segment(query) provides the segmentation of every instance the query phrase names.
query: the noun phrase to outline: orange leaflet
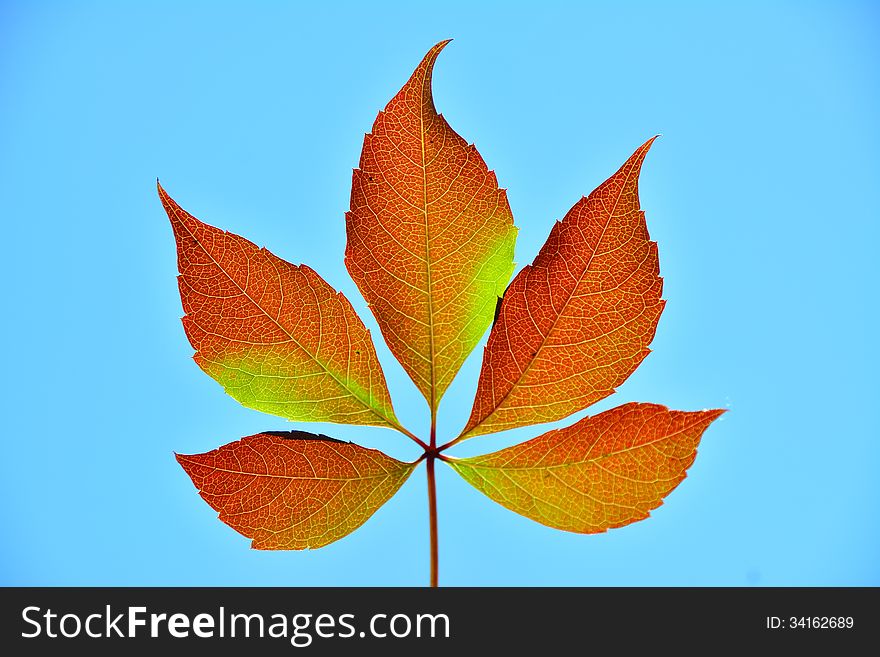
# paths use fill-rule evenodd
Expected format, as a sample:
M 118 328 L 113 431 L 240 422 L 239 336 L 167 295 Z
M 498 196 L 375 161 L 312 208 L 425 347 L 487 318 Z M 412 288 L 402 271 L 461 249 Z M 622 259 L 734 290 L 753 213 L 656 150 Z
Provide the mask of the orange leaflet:
M 225 387 L 225 391 L 244 405 L 293 420 L 320 421 L 400 427 L 394 413 L 384 377 L 369 333 L 347 299 L 307 266 L 294 266 L 243 238 L 202 223 L 179 206 L 160 186 L 159 194 L 170 219 L 178 246 L 179 288 L 185 314 L 182 324 L 196 353 L 194 359 L 202 369 Z
M 524 267 L 506 291 L 486 347 L 475 401 L 469 420 L 459 439 L 564 418 L 611 394 L 645 358 L 664 305 L 656 244 L 650 240 L 638 197 L 638 179 L 641 165 L 654 139 L 639 148 L 620 170 L 588 196 L 577 202 L 562 221 L 555 224 L 548 239 L 532 265 Z
M 529 441 L 488 455 L 450 461 L 451 466 L 467 481 L 493 500 L 511 510 L 548 526 L 577 533 L 598 533 L 646 518 L 683 479 L 694 460 L 700 438 L 710 423 L 722 414 L 723 410 L 693 412 L 673 411 L 657 404 L 630 403 L 591 417 L 587 417 L 567 428 L 551 431 Z
M 204 454 L 176 456 L 206 502 L 218 512 L 221 520 L 246 537 L 253 539 L 252 547 L 258 549 L 289 549 L 296 550 L 321 547 L 342 538 L 359 527 L 400 488 L 411 472 L 415 464 L 400 462 L 378 451 L 300 431 L 263 433 L 247 437 Z
M 431 88 L 432 68 L 447 40 L 432 47 L 406 84 L 378 116 L 369 135 L 365 136 L 359 168 L 353 172 L 351 209 L 347 216 L 346 266 L 373 311 L 388 346 L 426 398 L 433 413 L 458 370 L 492 321 L 497 298 L 503 293 L 513 271 L 513 252 L 516 233 L 506 194 L 473 145 L 468 145 L 435 110 Z

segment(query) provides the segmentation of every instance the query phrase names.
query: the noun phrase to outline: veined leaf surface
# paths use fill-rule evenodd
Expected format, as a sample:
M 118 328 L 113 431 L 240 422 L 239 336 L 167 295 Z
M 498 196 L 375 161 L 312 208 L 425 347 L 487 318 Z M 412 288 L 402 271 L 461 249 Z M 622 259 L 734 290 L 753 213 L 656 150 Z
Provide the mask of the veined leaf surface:
M 190 477 L 204 500 L 217 511 L 222 521 L 251 540 L 253 548 L 270 550 L 319 548 L 346 536 L 360 526 L 400 488 L 414 468 L 414 464 L 401 462 L 378 451 L 304 432 L 293 431 L 264 433 L 250 436 L 203 454 L 177 456 L 178 461 Z
M 692 412 L 674 411 L 656 404 L 630 403 L 591 417 L 585 418 L 567 428 L 551 431 L 524 443 L 488 455 L 449 461 L 453 468 L 467 481 L 490 498 L 509 509 L 548 526 L 577 533 L 598 533 L 646 518 L 683 479 L 694 460 L 701 436 L 710 423 L 722 414 L 723 410 Z
M 246 406 L 293 420 L 331 422 L 399 427 L 370 334 L 348 301 L 306 265 L 294 266 L 243 238 L 202 223 L 179 206 L 160 186 L 159 193 L 173 228 L 178 247 L 179 287 L 185 315 L 182 320 L 187 335 L 196 352 L 194 359 L 205 372 L 223 385 L 227 393 Z
M 581 410 L 607 396 L 632 373 L 648 353 L 664 305 L 656 244 L 650 240 L 638 196 L 638 177 L 644 159 L 654 139 L 641 146 L 615 174 L 588 196 L 576 203 L 561 222 L 556 223 L 535 261 L 518 274 L 504 295 L 486 347 L 472 414 L 459 439 L 539 423 L 554 421 Z
M 473 145 L 468 145 L 435 110 L 431 88 L 432 70 L 438 54 L 448 42 L 441 42 L 430 50 L 406 84 L 378 116 L 370 134 L 366 134 L 359 166 L 353 173 L 351 208 L 347 215 L 346 265 L 377 319 L 388 346 L 425 397 L 433 413 L 461 365 L 492 321 L 497 298 L 502 294 L 512 274 L 516 231 L 505 193 Z
M 447 41 L 436 44 L 377 118 L 365 137 L 346 215 L 346 266 L 372 310 L 388 346 L 428 402 L 431 428 L 423 439 L 399 425 L 370 334 L 347 300 L 306 265 L 294 266 L 238 236 L 201 223 L 158 188 L 177 240 L 183 323 L 199 366 L 244 405 L 295 420 L 386 426 L 400 430 L 424 450 L 417 462 L 403 463 L 375 450 L 304 432 L 269 432 L 247 437 L 207 453 L 176 457 L 204 498 L 223 520 L 262 549 L 321 548 L 355 530 L 397 491 L 421 460 L 426 460 L 431 585 L 439 584 L 439 551 L 435 465 L 442 460 L 492 500 L 545 525 L 579 533 L 600 532 L 643 519 L 684 479 L 704 431 L 723 411 L 682 412 L 651 404 L 630 403 L 492 454 L 459 460 L 443 452 L 464 438 L 561 419 L 611 394 L 647 356 L 664 304 L 656 244 L 650 240 L 638 196 L 639 172 L 653 139 L 641 146 L 615 174 L 577 204 L 554 226 L 538 257 L 511 282 L 516 231 L 506 195 L 474 146 L 462 139 L 435 109 L 432 93 L 432 68 Z M 491 324 L 473 409 L 459 438 L 437 444 L 437 408 L 462 364 Z

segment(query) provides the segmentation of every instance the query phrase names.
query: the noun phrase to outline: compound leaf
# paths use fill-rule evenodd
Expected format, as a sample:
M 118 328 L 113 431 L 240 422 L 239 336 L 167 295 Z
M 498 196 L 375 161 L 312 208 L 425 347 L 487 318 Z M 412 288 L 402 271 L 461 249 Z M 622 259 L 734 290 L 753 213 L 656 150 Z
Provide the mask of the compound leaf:
M 347 214 L 346 266 L 373 311 L 387 344 L 435 412 L 439 401 L 464 361 L 492 322 L 495 306 L 512 275 L 516 231 L 506 195 L 474 146 L 467 144 L 434 109 L 431 84 L 433 66 L 446 41 L 433 46 L 407 82 L 379 115 L 365 139 L 359 166 L 353 174 L 350 210 Z
M 577 533 L 598 533 L 646 518 L 686 476 L 686 471 L 694 461 L 701 436 L 711 422 L 722 414 L 723 410 L 692 412 L 674 411 L 656 404 L 630 403 L 591 417 L 584 418 L 570 427 L 551 431 L 524 443 L 484 456 L 450 460 L 450 464 L 464 479 L 493 500 L 513 511 L 548 526 Z
M 380 507 L 394 495 L 413 470 L 414 464 L 397 461 L 381 452 L 306 432 L 294 431 L 263 433 L 243 438 L 207 453 L 175 456 L 190 477 L 204 500 L 216 511 L 223 522 L 252 540 L 252 548 L 270 550 L 319 548 L 346 536 L 362 525 Z
M 178 248 L 179 288 L 185 315 L 182 320 L 187 335 L 196 352 L 194 359 L 205 372 L 222 384 L 226 391 L 245 406 L 293 420 L 331 422 L 399 427 L 371 336 L 349 302 L 306 265 L 294 266 L 243 238 L 202 223 L 179 206 L 160 186 L 158 191 L 172 225 Z
M 515 278 L 504 295 L 486 347 L 472 414 L 459 439 L 539 423 L 554 421 L 581 410 L 607 396 L 632 373 L 646 356 L 664 305 L 656 244 L 650 240 L 638 197 L 638 179 L 641 165 L 654 139 L 641 146 L 621 169 L 588 196 L 576 203 L 561 222 L 557 222 L 533 264 L 525 267 Z

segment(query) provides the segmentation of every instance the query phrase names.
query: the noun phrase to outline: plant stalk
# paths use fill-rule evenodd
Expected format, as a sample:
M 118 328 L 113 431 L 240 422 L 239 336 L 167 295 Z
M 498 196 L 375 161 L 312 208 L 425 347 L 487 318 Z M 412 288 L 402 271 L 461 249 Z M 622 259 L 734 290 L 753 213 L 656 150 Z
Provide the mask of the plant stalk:
M 436 414 L 432 412 L 430 436 L 430 450 L 426 452 L 426 462 L 428 493 L 429 511 L 430 546 L 430 587 L 438 587 L 438 534 L 436 488 L 436 484 L 434 466 L 437 455 L 436 446 Z
M 430 539 L 430 587 L 438 587 L 438 542 L 437 519 L 436 490 L 434 467 L 435 459 L 435 455 L 429 455 L 426 462 L 427 472 L 429 509 Z

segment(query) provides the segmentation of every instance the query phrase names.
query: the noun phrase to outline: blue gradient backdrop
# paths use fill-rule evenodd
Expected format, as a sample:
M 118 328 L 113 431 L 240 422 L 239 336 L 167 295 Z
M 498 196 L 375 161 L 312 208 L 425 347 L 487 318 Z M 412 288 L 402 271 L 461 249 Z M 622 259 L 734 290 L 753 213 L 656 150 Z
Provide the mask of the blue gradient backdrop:
M 637 399 L 689 410 L 720 406 L 731 410 L 708 431 L 689 477 L 647 521 L 599 536 L 580 536 L 551 530 L 499 508 L 443 467 L 439 475 L 441 583 L 452 585 L 879 585 L 880 550 L 877 346 L 880 12 L 870 2 L 620 3 L 548 3 L 391 4 L 3 2 L 0 6 L 0 187 L 2 226 L 2 453 L 0 469 L 0 583 L 32 585 L 423 585 L 428 575 L 427 508 L 423 468 L 360 531 L 323 550 L 301 553 L 253 551 L 203 503 L 171 453 L 204 451 L 260 430 L 294 428 L 285 421 L 242 408 L 196 367 L 181 326 L 173 237 L 154 190 L 157 175 L 180 203 L 202 219 L 247 237 L 294 262 L 307 262 L 350 297 L 380 341 L 378 329 L 342 265 L 351 171 L 372 120 L 434 42 L 454 36 L 435 69 L 436 103 L 460 134 L 476 144 L 508 193 L 520 232 L 516 261 L 531 261 L 557 218 L 616 169 L 647 137 L 662 132 L 643 169 L 642 202 L 660 251 L 667 304 L 650 357 L 618 392 L 593 410 Z M 465 421 L 476 384 L 480 346 L 441 405 L 441 437 L 450 437 Z M 423 431 L 426 406 L 382 343 L 378 346 L 401 419 Z M 388 430 L 302 425 L 411 459 L 417 454 L 406 440 Z M 493 450 L 535 435 L 535 429 L 470 440 L 457 454 Z

